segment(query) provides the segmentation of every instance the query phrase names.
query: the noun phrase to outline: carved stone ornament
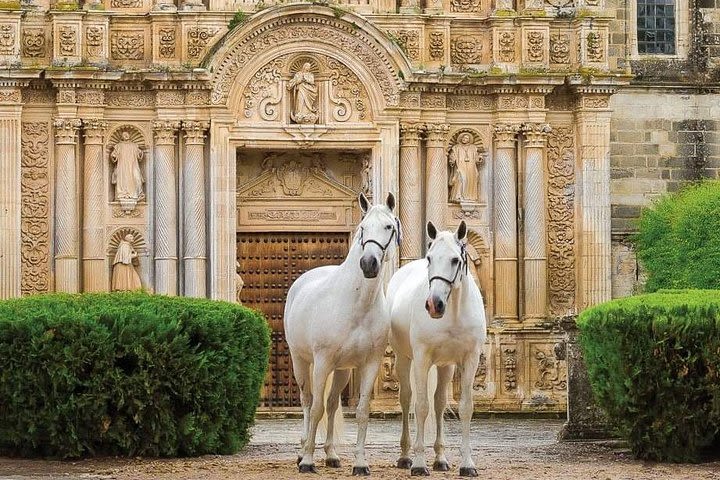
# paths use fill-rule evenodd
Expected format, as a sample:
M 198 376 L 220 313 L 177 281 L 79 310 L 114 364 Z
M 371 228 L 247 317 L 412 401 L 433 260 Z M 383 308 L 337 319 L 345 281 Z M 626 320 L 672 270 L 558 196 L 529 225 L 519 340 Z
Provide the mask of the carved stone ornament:
M 545 36 L 543 32 L 537 31 L 530 31 L 527 35 L 527 57 L 529 62 L 544 62 L 544 42 Z
M 450 8 L 452 12 L 459 12 L 464 13 L 471 12 L 475 12 L 479 11 L 481 4 L 481 0 L 450 0 Z
M 22 100 L 22 95 L 20 90 L 14 89 L 10 89 L 6 90 L 0 90 L 0 103 L 20 103 Z
M 481 352 L 473 384 L 473 390 L 478 391 L 487 389 L 486 381 L 487 377 L 487 359 L 485 354 Z
M 162 27 L 158 29 L 159 43 L 159 47 L 158 51 L 160 58 L 171 59 L 175 57 L 176 53 L 176 28 L 172 26 L 170 27 Z
M 59 29 L 59 53 L 64 56 L 77 56 L 77 30 L 75 26 L 67 25 L 62 25 Z
M 44 28 L 33 28 L 27 27 L 22 30 L 22 55 L 29 58 L 44 57 L 46 54 L 46 37 Z
M 103 45 L 105 33 L 105 27 L 96 25 L 92 25 L 85 28 L 85 39 L 87 54 L 91 57 L 101 57 L 103 54 Z
M 557 64 L 570 64 L 570 38 L 569 34 L 561 33 L 551 34 L 550 39 L 550 62 Z
M 547 238 L 548 244 L 548 272 L 549 306 L 550 314 L 555 317 L 565 316 L 574 312 L 576 283 L 575 278 L 575 252 L 574 221 L 575 177 L 574 132 L 572 126 L 559 126 L 554 128 L 547 138 L 547 154 L 548 182 L 547 186 L 548 214 Z
M 482 47 L 482 43 L 479 38 L 469 35 L 460 35 L 452 38 L 451 45 L 451 62 L 458 65 L 469 64 L 476 64 L 481 62 Z
M 282 89 L 281 85 L 282 71 L 285 65 L 283 57 L 272 61 L 264 66 L 254 74 L 244 92 L 245 101 L 244 104 L 244 114 L 246 118 L 252 118 L 256 111 L 262 120 L 271 121 L 277 120 L 279 112 L 278 106 L 282 100 Z
M 608 97 L 604 96 L 585 96 L 582 100 L 582 107 L 586 108 L 595 109 L 604 109 L 609 107 L 609 101 Z
M 47 122 L 22 122 L 21 153 L 21 193 L 22 197 L 21 220 L 21 291 L 23 295 L 28 295 L 50 291 L 50 232 L 49 228 L 50 206 L 49 164 L 49 126 Z
M 12 24 L 0 24 L 0 55 L 14 55 L 15 53 L 16 30 L 16 26 Z
M 141 280 L 136 267 L 138 263 L 139 252 L 145 251 L 145 242 L 142 236 L 136 229 L 127 227 L 116 230 L 113 234 L 110 241 L 109 251 L 112 256 L 112 268 L 111 291 L 128 291 L 137 290 L 142 288 Z
M 399 392 L 399 379 L 396 370 L 396 357 L 390 346 L 387 346 L 382 360 L 381 381 L 383 391 L 394 392 Z
M 150 107 L 155 105 L 155 97 L 154 92 L 147 91 L 141 92 L 126 92 L 121 91 L 117 92 L 109 92 L 106 94 L 107 104 L 114 107 Z
M 405 52 L 410 60 L 416 62 L 421 60 L 420 51 L 420 33 L 415 30 L 395 29 L 393 30 L 388 30 L 388 34 L 393 41 Z
M 537 360 L 537 377 L 534 386 L 541 390 L 551 390 L 564 391 L 567 387 L 567 368 L 564 361 L 558 359 L 551 353 L 538 349 L 535 353 L 535 360 Z
M 156 95 L 156 102 L 158 105 L 171 106 L 180 106 L 185 104 L 185 99 L 184 92 L 179 90 L 159 90 Z
M 490 96 L 467 95 L 449 95 L 447 102 L 448 109 L 454 111 L 466 111 L 491 110 L 493 107 L 493 100 Z
M 503 350 L 504 368 L 504 386 L 506 391 L 516 390 L 517 386 L 516 372 L 517 364 L 516 348 L 506 348 Z
M 290 118 L 293 123 L 300 124 L 316 124 L 319 118 L 318 111 L 318 87 L 315 82 L 314 62 L 306 61 L 293 73 L 292 79 L 288 82 L 287 89 L 292 92 L 292 101 L 290 109 Z
M 441 60 L 444 58 L 445 50 L 444 40 L 445 36 L 443 32 L 439 31 L 429 32 L 429 52 L 431 60 Z
M 112 173 L 111 182 L 115 187 L 114 201 L 119 202 L 123 211 L 132 211 L 138 202 L 146 197 L 143 191 L 144 178 L 140 163 L 145 158 L 145 144 L 142 134 L 134 127 L 126 126 L 118 129 L 112 134 L 108 143 L 108 150 L 111 162 L 114 166 Z
M 334 121 L 343 122 L 353 119 L 358 121 L 369 120 L 369 108 L 366 91 L 359 79 L 346 65 L 334 59 L 327 59 L 326 65 L 329 72 L 330 82 L 330 100 L 332 104 L 331 116 Z
M 111 0 L 111 8 L 141 8 L 143 3 L 142 0 Z
M 104 101 L 104 94 L 102 90 L 78 90 L 76 94 L 76 101 L 78 104 L 89 105 L 102 105 Z
M 305 39 L 333 45 L 341 52 L 346 52 L 359 61 L 374 78 L 388 106 L 397 106 L 399 101 L 399 93 L 402 82 L 394 70 L 392 62 L 380 44 L 353 25 L 340 19 L 327 17 L 292 17 L 273 20 L 241 39 L 230 48 L 222 63 L 217 66 L 213 80 L 213 89 L 210 102 L 215 105 L 225 103 L 236 78 L 252 59 L 256 58 L 257 52 L 266 50 L 270 46 L 279 47 L 286 43 L 301 41 Z
M 485 162 L 484 150 L 480 136 L 475 130 L 463 129 L 456 133 L 451 140 L 448 152 L 448 165 L 449 169 L 448 178 L 449 195 L 448 202 L 462 204 L 468 202 L 478 202 L 480 186 L 480 168 Z
M 604 62 L 604 53 L 603 40 L 601 34 L 597 32 L 592 31 L 587 34 L 586 38 L 587 44 L 587 52 L 588 60 L 592 62 Z
M 193 59 L 198 59 L 207 47 L 209 42 L 212 38 L 219 30 L 218 28 L 202 27 L 193 27 L 187 33 L 187 50 L 188 58 Z
M 499 47 L 499 61 L 511 63 L 515 61 L 515 33 L 507 31 L 500 33 L 498 41 Z
M 125 32 L 114 32 L 111 36 L 111 55 L 114 60 L 143 60 L 145 52 L 145 34 L 141 31 L 129 31 Z

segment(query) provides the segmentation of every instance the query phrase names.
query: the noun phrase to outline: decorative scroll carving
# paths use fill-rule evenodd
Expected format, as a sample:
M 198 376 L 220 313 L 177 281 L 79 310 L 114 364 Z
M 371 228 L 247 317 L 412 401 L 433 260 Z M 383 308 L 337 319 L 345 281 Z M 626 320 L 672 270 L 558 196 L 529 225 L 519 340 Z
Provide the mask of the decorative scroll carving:
M 15 54 L 16 27 L 12 24 L 0 24 L 0 55 L 11 55 Z
M 54 99 L 51 91 L 43 89 L 24 89 L 22 93 L 22 101 L 27 104 L 50 104 L 54 102 Z
M 498 41 L 499 45 L 499 57 L 500 61 L 505 62 L 511 63 L 515 61 L 515 33 L 507 31 L 500 33 Z
M 444 40 L 444 33 L 439 31 L 429 32 L 429 52 L 431 60 L 443 60 L 445 51 Z
M 33 28 L 25 27 L 22 32 L 22 52 L 23 56 L 32 58 L 39 57 L 44 57 L 46 54 L 46 41 L 45 30 L 42 28 Z
M 543 32 L 537 31 L 530 31 L 527 35 L 527 57 L 530 62 L 544 62 L 544 42 L 545 36 Z
M 420 41 L 419 32 L 415 30 L 408 30 L 398 29 L 396 30 L 388 30 L 388 34 L 391 38 L 408 56 L 413 61 L 421 61 L 420 50 Z
M 388 345 L 385 350 L 382 362 L 381 378 L 382 388 L 383 391 L 395 392 L 399 392 L 399 379 L 396 372 L 396 358 L 392 348 Z
M 18 103 L 22 101 L 22 95 L 20 90 L 13 89 L 11 90 L 0 90 L 0 103 Z
M 548 185 L 547 189 L 548 211 L 548 270 L 549 308 L 551 316 L 564 316 L 574 311 L 576 286 L 575 275 L 574 199 L 575 195 L 574 186 L 575 180 L 574 175 L 575 165 L 573 128 L 569 126 L 560 126 L 553 129 L 547 139 Z
M 113 59 L 120 60 L 140 60 L 144 58 L 144 32 L 140 31 L 134 31 L 132 32 L 118 32 L 112 33 L 111 40 L 111 54 Z
M 102 105 L 104 101 L 104 96 L 103 91 L 99 90 L 78 90 L 76 93 L 76 101 L 78 104 L 91 105 Z
M 142 8 L 142 0 L 111 0 L 111 8 Z
M 467 129 L 462 129 L 455 134 L 451 140 L 448 154 L 449 178 L 449 202 L 462 204 L 466 202 L 477 202 L 479 198 L 480 180 L 479 169 L 484 163 L 483 147 L 481 137 L 475 130 Z
M 528 108 L 529 102 L 527 96 L 521 95 L 510 95 L 499 97 L 499 108 L 506 110 L 524 110 Z
M 219 30 L 218 28 L 202 27 L 197 27 L 189 29 L 188 33 L 187 54 L 190 59 L 198 59 L 206 48 L 210 40 Z
M 333 59 L 329 59 L 326 66 L 330 69 L 331 93 L 331 101 L 336 105 L 332 112 L 334 120 L 341 122 L 349 120 L 352 116 L 353 111 L 357 112 L 357 118 L 360 120 L 365 120 L 367 116 L 367 103 L 364 92 L 364 88 L 357 76 L 345 65 Z
M 158 105 L 170 105 L 179 106 L 185 104 L 185 99 L 184 92 L 180 90 L 159 90 L 156 95 L 156 101 Z
M 604 51 L 602 38 L 601 34 L 597 32 L 592 31 L 587 34 L 586 38 L 587 44 L 587 52 L 588 60 L 592 62 L 604 62 Z
M 488 96 L 464 95 L 449 95 L 447 105 L 449 110 L 458 111 L 466 110 L 470 111 L 485 110 L 489 110 L 493 108 L 493 99 Z
M 570 64 L 570 36 L 564 33 L 550 34 L 550 62 L 557 64 Z
M 534 385 L 541 390 L 552 390 L 565 391 L 567 387 L 567 380 L 566 367 L 563 369 L 563 362 L 550 353 L 538 349 L 535 353 L 535 358 L 538 362 L 537 367 L 537 379 Z
M 426 108 L 432 108 L 443 109 L 446 107 L 445 96 L 444 94 L 423 94 L 421 97 L 421 107 Z
M 126 107 L 130 106 L 135 107 L 145 107 L 154 106 L 155 102 L 155 97 L 152 92 L 108 92 L 107 97 L 107 102 L 109 106 L 118 107 Z
M 198 90 L 200 91 L 191 91 L 187 92 L 186 97 L 186 104 L 191 105 L 206 105 L 209 101 L 209 91 Z
M 478 38 L 470 35 L 458 35 L 460 36 L 453 37 L 451 43 L 451 62 L 454 64 L 476 64 L 481 62 L 482 44 Z
M 516 348 L 505 348 L 503 351 L 505 376 L 504 383 L 505 389 L 509 391 L 517 389 L 517 382 L 516 373 L 517 363 Z
M 67 25 L 62 25 L 59 29 L 59 51 L 61 55 L 68 56 L 77 56 L 77 31 L 75 26 Z
M 282 77 L 281 72 L 284 67 L 284 59 L 278 58 L 269 63 L 255 73 L 245 90 L 244 94 L 245 100 L 244 109 L 244 113 L 247 118 L 251 118 L 256 107 L 261 119 L 271 121 L 278 119 L 278 110 L 277 106 L 282 99 L 282 93 L 280 83 Z
M 388 106 L 398 106 L 401 81 L 395 73 L 390 60 L 379 44 L 348 23 L 338 19 L 311 17 L 299 17 L 295 18 L 282 18 L 274 20 L 240 40 L 229 52 L 217 69 L 213 80 L 212 105 L 225 103 L 235 79 L 242 69 L 261 51 L 265 50 L 271 45 L 276 46 L 305 39 L 331 44 L 343 51 L 350 52 L 375 78 Z
M 85 31 L 85 37 L 87 54 L 92 57 L 100 57 L 103 53 L 103 40 L 105 29 L 101 26 L 88 26 Z
M 21 291 L 23 295 L 48 292 L 50 288 L 49 270 L 50 266 L 50 237 L 49 224 L 50 208 L 48 167 L 49 149 L 49 128 L 47 122 L 22 122 L 21 148 L 22 159 L 21 170 L 22 174 L 21 185 L 22 206 L 21 211 Z
M 464 13 L 471 12 L 475 12 L 479 11 L 481 4 L 481 0 L 450 0 L 450 6 L 451 12 L 460 12 Z
M 478 391 L 486 389 L 487 367 L 487 359 L 485 354 L 481 352 L 479 359 L 478 367 L 476 371 L 473 384 L 473 390 Z
M 609 98 L 604 96 L 585 96 L 582 101 L 582 107 L 587 108 L 597 109 L 608 108 L 609 106 Z
M 176 51 L 176 28 L 174 27 L 162 27 L 158 29 L 159 42 L 159 46 L 158 50 L 160 58 L 174 58 Z

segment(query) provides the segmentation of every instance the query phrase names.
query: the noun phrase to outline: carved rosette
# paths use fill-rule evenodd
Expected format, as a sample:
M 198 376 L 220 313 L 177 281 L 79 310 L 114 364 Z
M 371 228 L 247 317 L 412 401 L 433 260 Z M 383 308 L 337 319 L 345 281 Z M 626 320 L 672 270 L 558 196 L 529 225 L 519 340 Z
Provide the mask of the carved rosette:
M 576 286 L 575 273 L 576 254 L 575 249 L 574 224 L 575 174 L 574 134 L 572 126 L 562 126 L 554 128 L 547 141 L 547 158 L 548 178 L 547 189 L 548 211 L 548 228 L 547 232 L 548 250 L 548 283 L 550 315 L 556 317 L 565 316 L 574 311 Z
M 21 152 L 21 195 L 22 199 L 21 218 L 21 291 L 23 295 L 28 295 L 50 291 L 50 242 L 49 219 L 50 215 L 49 178 L 49 127 L 47 122 L 22 122 Z

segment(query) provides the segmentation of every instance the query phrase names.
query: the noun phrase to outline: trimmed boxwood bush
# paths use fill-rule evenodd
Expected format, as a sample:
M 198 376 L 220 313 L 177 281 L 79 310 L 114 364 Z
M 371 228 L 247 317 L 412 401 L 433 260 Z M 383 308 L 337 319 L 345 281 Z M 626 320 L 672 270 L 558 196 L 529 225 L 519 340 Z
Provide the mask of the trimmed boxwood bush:
M 167 456 L 234 453 L 247 443 L 268 361 L 270 339 L 267 324 L 260 314 L 236 304 L 198 299 L 157 296 L 140 293 L 70 295 L 50 294 L 0 302 L 0 453 L 27 456 L 77 457 L 96 454 Z
M 579 315 L 580 342 L 594 393 L 599 404 L 627 438 L 634 454 L 640 458 L 676 462 L 697 461 L 704 447 L 720 444 L 720 291 L 708 290 L 665 291 L 612 301 L 586 310 Z
M 645 289 L 650 292 L 665 288 L 675 288 L 720 289 L 720 181 L 708 181 L 701 184 L 690 186 L 677 193 L 662 197 L 654 206 L 643 211 L 635 241 L 638 258 L 647 271 L 648 277 Z

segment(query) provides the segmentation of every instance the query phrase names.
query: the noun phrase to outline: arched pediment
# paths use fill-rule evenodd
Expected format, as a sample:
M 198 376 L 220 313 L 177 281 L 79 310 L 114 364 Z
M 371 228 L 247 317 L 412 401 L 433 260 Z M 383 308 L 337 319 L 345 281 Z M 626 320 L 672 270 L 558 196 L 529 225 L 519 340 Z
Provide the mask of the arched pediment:
M 273 8 L 256 15 L 247 23 L 228 33 L 218 49 L 211 53 L 204 63 L 213 74 L 210 104 L 231 106 L 238 79 L 249 71 L 256 71 L 277 54 L 305 50 L 331 54 L 348 66 L 366 85 L 373 108 L 380 110 L 399 105 L 399 95 L 411 73 L 408 60 L 398 47 L 377 28 L 356 14 L 343 12 L 340 16 L 336 10 L 325 6 L 297 4 Z

